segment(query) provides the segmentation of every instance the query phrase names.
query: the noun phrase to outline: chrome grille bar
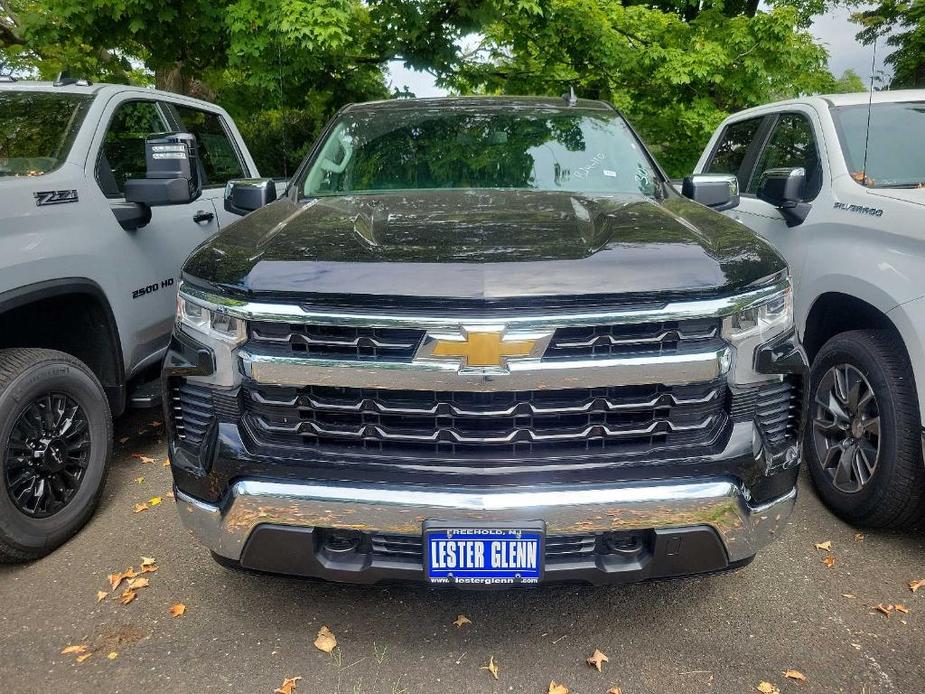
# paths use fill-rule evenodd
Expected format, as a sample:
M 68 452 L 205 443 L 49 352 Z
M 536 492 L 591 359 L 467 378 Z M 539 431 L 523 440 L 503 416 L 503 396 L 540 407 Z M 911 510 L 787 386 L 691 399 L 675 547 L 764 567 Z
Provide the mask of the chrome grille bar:
M 502 435 L 478 437 L 464 435 L 451 428 L 439 428 L 428 434 L 405 434 L 388 430 L 378 425 L 364 425 L 356 429 L 329 428 L 312 421 L 303 421 L 288 425 L 271 424 L 259 416 L 253 417 L 264 431 L 292 434 L 330 436 L 358 439 L 372 437 L 381 440 L 426 442 L 449 441 L 458 443 L 497 444 L 511 443 L 519 439 L 534 441 L 562 441 L 581 440 L 602 436 L 611 438 L 645 436 L 663 428 L 673 432 L 705 430 L 716 421 L 717 415 L 711 415 L 700 422 L 687 425 L 680 425 L 667 420 L 655 420 L 645 427 L 633 429 L 615 429 L 603 424 L 592 425 L 580 430 L 559 433 L 541 434 L 529 428 L 519 428 Z
M 731 362 L 731 350 L 727 347 L 702 352 L 622 357 L 613 359 L 542 361 L 538 359 L 511 360 L 505 368 L 461 369 L 457 363 L 423 362 L 372 362 L 270 355 L 244 349 L 240 353 L 244 374 L 258 383 L 265 384 L 298 386 L 317 385 L 341 387 L 436 391 L 440 390 L 478 392 L 552 390 L 652 384 L 678 385 L 713 381 L 727 372 Z
M 540 415 L 583 413 L 599 408 L 609 411 L 631 411 L 648 409 L 663 405 L 693 405 L 709 403 L 719 397 L 721 391 L 716 388 L 701 397 L 687 398 L 679 397 L 673 394 L 661 394 L 647 401 L 625 402 L 616 402 L 609 398 L 603 397 L 592 398 L 581 404 L 557 407 L 543 407 L 531 402 L 519 402 L 505 409 L 475 410 L 460 407 L 450 403 L 435 403 L 430 407 L 426 408 L 390 406 L 371 398 L 364 398 L 348 403 L 331 402 L 310 396 L 302 396 L 303 407 L 318 411 L 341 411 L 357 413 L 367 411 L 385 414 L 412 415 L 435 415 L 444 410 L 448 414 L 455 416 L 476 417 L 497 417 L 510 416 L 520 412 L 525 414 Z M 250 395 L 254 401 L 263 405 L 281 407 L 295 407 L 300 405 L 300 396 L 285 399 L 269 398 L 256 391 L 251 391 Z

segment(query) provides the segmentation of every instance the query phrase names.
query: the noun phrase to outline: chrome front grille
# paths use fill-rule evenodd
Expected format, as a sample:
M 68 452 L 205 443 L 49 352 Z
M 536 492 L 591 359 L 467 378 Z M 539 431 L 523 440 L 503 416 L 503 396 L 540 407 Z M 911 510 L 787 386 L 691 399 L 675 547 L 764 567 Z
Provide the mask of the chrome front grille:
M 268 386 L 246 383 L 245 409 L 248 425 L 259 442 L 282 446 L 309 446 L 328 449 L 445 457 L 509 457 L 578 454 L 589 451 L 642 452 L 661 447 L 709 445 L 726 423 L 726 390 L 724 382 L 679 386 L 662 385 L 514 392 L 442 392 L 341 388 L 321 386 L 291 387 Z
M 264 321 L 250 323 L 250 340 L 253 345 L 283 354 L 291 354 L 324 359 L 342 359 L 362 361 L 398 361 L 411 362 L 424 336 L 424 330 L 397 328 L 368 328 L 332 325 L 290 324 Z
M 669 321 L 655 323 L 623 324 L 582 327 L 569 327 L 557 329 L 544 355 L 544 360 L 563 359 L 612 358 L 627 355 L 652 354 L 672 354 L 684 349 L 718 348 L 723 345 L 720 335 L 720 323 L 718 319 L 708 319 Z

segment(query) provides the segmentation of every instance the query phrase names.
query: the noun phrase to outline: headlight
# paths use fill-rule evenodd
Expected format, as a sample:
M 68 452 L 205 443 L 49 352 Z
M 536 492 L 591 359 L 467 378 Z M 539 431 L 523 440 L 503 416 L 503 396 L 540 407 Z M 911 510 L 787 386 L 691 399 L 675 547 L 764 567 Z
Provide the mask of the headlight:
M 772 338 L 789 330 L 794 323 L 792 287 L 788 284 L 786 288 L 775 294 L 726 318 L 723 324 L 724 337 L 735 346 L 750 344 L 756 347 L 766 342 Z
M 200 335 L 220 340 L 234 346 L 241 344 L 246 340 L 246 327 L 243 320 L 206 308 L 180 293 L 177 299 L 177 323 Z

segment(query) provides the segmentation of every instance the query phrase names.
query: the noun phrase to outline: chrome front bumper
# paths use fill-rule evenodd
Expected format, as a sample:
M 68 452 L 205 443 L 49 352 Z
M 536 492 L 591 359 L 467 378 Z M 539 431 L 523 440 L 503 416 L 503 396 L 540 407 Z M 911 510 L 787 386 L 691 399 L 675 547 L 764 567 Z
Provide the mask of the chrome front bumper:
M 234 484 L 222 505 L 207 504 L 174 489 L 182 522 L 204 544 L 217 554 L 237 562 L 252 531 L 261 524 L 309 528 L 339 528 L 398 535 L 420 535 L 425 519 L 510 522 L 543 520 L 550 535 L 574 535 L 608 531 L 709 526 L 716 530 L 728 554 L 730 563 L 748 559 L 773 538 L 792 511 L 796 497 L 796 489 L 764 505 L 751 505 L 743 488 L 729 478 L 696 482 L 636 485 L 516 487 L 492 490 L 469 488 L 433 490 L 418 487 L 378 485 L 349 485 L 334 483 L 287 483 L 244 480 Z

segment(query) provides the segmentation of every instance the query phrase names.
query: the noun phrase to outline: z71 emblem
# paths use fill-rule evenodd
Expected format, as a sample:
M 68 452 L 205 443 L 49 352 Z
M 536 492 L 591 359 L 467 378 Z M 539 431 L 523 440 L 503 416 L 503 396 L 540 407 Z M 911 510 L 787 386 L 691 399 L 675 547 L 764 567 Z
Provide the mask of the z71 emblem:
M 41 206 L 67 203 L 78 202 L 78 190 L 60 190 L 58 191 L 51 191 L 35 192 L 34 196 L 36 200 L 36 205 Z

